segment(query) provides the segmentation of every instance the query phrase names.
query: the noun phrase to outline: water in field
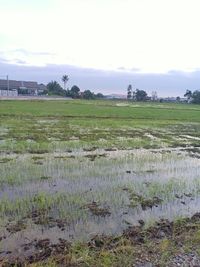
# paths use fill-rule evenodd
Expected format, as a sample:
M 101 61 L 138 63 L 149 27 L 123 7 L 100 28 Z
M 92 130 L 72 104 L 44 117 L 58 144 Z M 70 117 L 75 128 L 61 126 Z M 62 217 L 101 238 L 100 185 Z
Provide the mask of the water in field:
M 1 176 L 0 181 L 0 210 L 1 216 L 0 227 L 0 256 L 4 256 L 9 251 L 16 254 L 20 252 L 25 244 L 36 238 L 51 238 L 52 242 L 62 238 L 70 240 L 83 240 L 88 239 L 97 234 L 119 234 L 130 225 L 135 225 L 142 220 L 148 225 L 161 218 L 167 218 L 171 220 L 183 216 L 189 216 L 200 210 L 200 161 L 199 148 L 183 149 L 147 150 L 143 149 L 137 150 L 106 150 L 96 149 L 89 151 L 76 150 L 63 153 L 26 154 L 1 154 L 0 159 Z

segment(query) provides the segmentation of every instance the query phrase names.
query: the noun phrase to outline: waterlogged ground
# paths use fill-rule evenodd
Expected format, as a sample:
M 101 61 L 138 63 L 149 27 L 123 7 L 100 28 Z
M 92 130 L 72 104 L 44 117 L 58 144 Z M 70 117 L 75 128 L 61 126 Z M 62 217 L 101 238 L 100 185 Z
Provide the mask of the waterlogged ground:
M 98 111 L 99 118 L 95 118 L 95 113 L 88 119 L 88 115 L 82 118 L 72 114 L 64 117 L 58 114 L 49 116 L 31 113 L 26 109 L 26 113 L 12 116 L 12 100 L 8 109 L 2 111 L 0 129 L 0 259 L 29 256 L 41 247 L 35 244 L 36 240 L 45 240 L 53 244 L 64 240 L 73 241 L 82 240 L 86 241 L 97 235 L 108 235 L 117 236 L 121 234 L 129 227 L 135 225 L 149 227 L 162 218 L 172 221 L 184 217 L 190 217 L 200 210 L 200 124 L 195 114 L 194 121 L 186 120 L 192 110 L 196 113 L 200 112 L 196 106 L 188 111 L 180 111 L 180 105 L 174 114 L 185 112 L 185 116 L 179 116 L 179 120 L 171 118 L 161 119 L 159 116 L 151 119 L 129 118 L 120 118 L 118 109 L 116 118 L 108 116 L 104 119 Z M 116 103 L 114 108 L 123 109 L 130 108 L 130 116 L 134 116 L 136 107 L 129 106 L 125 103 Z M 168 111 L 171 107 L 162 106 L 152 107 L 154 117 L 156 108 Z M 17 107 L 14 102 L 13 107 L 18 113 L 21 106 Z M 138 107 L 150 110 L 151 106 L 147 105 Z M 44 103 L 39 103 L 38 112 Z
M 86 240 L 97 234 L 115 235 L 120 234 L 130 225 L 136 225 L 143 222 L 149 225 L 161 218 L 167 218 L 171 220 L 183 216 L 190 216 L 199 211 L 200 199 L 200 184 L 199 175 L 200 171 L 199 148 L 178 149 L 156 149 L 148 150 L 144 149 L 107 151 L 108 150 L 81 151 L 61 153 L 30 154 L 14 154 L 10 155 L 2 154 L 0 160 L 2 177 L 0 194 L 1 228 L 0 235 L 2 239 L 1 244 L 3 257 L 9 251 L 16 254 L 21 253 L 21 246 L 38 236 L 45 238 L 49 238 L 54 242 L 60 238 L 64 238 L 68 240 Z

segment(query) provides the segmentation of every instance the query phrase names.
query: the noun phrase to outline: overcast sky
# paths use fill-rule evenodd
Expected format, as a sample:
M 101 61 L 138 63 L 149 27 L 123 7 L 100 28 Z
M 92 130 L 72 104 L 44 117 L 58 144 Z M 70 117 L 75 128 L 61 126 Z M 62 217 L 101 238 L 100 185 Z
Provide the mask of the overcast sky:
M 0 75 L 9 74 L 9 77 L 14 79 L 37 80 L 42 83 L 56 78 L 60 83 L 60 78 L 64 73 L 69 74 L 71 84 L 78 84 L 81 88 L 96 91 L 103 91 L 107 93 L 124 93 L 129 82 L 135 87 L 149 91 L 156 89 L 160 95 L 183 95 L 186 89 L 200 89 L 199 77 L 200 61 L 200 37 L 199 32 L 200 18 L 199 14 L 200 6 L 200 0 L 0 0 Z

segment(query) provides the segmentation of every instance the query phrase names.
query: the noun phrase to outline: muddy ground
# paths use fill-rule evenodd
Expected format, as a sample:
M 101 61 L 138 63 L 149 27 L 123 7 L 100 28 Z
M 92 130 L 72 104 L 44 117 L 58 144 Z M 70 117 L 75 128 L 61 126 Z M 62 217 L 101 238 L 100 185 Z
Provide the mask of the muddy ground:
M 0 263 L 2 267 L 21 266 L 109 266 L 167 266 L 171 267 L 176 266 L 200 266 L 200 253 L 199 249 L 200 241 L 200 213 L 196 213 L 190 218 L 185 218 L 177 220 L 173 222 L 164 219 L 157 222 L 151 227 L 146 228 L 144 223 L 140 221 L 138 226 L 130 226 L 122 235 L 117 237 L 97 235 L 92 238 L 87 242 L 74 245 L 64 239 L 60 238 L 57 243 L 51 243 L 50 238 L 29 240 L 21 246 L 22 255 L 19 257 L 9 257 L 9 251 L 5 251 L 5 255 L 3 259 L 1 258 Z M 128 264 L 126 265 L 118 265 L 120 264 Z M 126 258 L 124 260 L 123 254 Z

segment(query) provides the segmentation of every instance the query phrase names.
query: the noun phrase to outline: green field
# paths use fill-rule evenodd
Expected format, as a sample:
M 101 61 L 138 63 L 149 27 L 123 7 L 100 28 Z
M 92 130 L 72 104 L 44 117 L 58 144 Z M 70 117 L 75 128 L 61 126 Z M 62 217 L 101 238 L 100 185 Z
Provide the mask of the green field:
M 163 104 L 151 104 L 147 103 L 141 104 L 135 104 L 123 102 L 111 101 L 49 101 L 1 101 L 0 109 L 1 123 L 1 139 L 5 140 L 0 145 L 1 150 L 15 150 L 15 152 L 21 152 L 39 150 L 50 150 L 70 148 L 79 147 L 77 148 L 95 146 L 102 148 L 114 146 L 118 148 L 130 148 L 171 146 L 186 145 L 185 141 L 192 145 L 198 144 L 198 140 L 192 139 L 186 140 L 181 135 L 188 135 L 195 136 L 199 134 L 200 110 L 199 105 Z M 156 141 L 147 136 L 148 132 L 158 138 Z M 180 136 L 180 140 L 176 137 Z
M 13 260 L 21 259 L 23 266 L 137 266 L 138 261 L 145 262 L 144 258 L 158 266 L 176 266 L 172 264 L 175 253 L 179 253 L 180 246 L 176 245 L 179 234 L 185 254 L 194 251 L 198 256 L 199 234 L 199 223 L 188 218 L 199 212 L 200 196 L 200 106 L 191 104 L 139 103 L 123 101 L 90 101 L 78 100 L 56 101 L 2 101 L 0 106 L 0 261 L 11 266 Z M 156 240 L 150 235 L 161 218 L 163 225 L 156 228 L 162 233 Z M 126 232 L 131 226 L 135 235 L 144 238 L 142 244 Z M 166 223 L 172 231 L 165 233 Z M 183 233 L 186 228 L 191 231 L 190 235 Z M 177 229 L 182 229 L 182 236 Z M 155 257 L 157 249 L 159 257 Z M 148 249 L 153 252 L 148 254 Z

